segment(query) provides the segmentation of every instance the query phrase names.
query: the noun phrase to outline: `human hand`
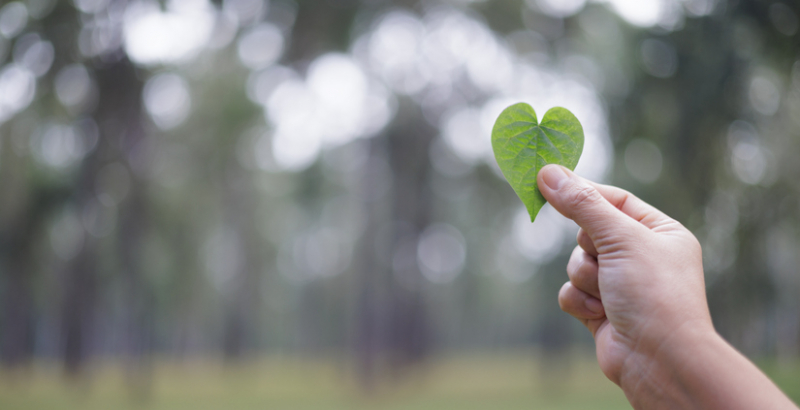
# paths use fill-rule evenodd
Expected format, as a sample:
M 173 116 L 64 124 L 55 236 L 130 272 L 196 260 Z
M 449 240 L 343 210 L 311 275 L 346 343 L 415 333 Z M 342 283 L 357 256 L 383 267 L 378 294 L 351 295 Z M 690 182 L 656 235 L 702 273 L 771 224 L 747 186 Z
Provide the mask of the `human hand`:
M 540 170 L 537 180 L 540 190 L 553 207 L 581 227 L 577 239 L 578 243 L 567 265 L 569 280 L 559 292 L 559 303 L 563 310 L 583 322 L 595 336 L 598 362 L 604 374 L 615 383 L 622 385 L 628 375 L 639 377 L 640 368 L 652 366 L 651 362 L 668 343 L 684 343 L 684 334 L 689 332 L 715 334 L 706 302 L 700 245 L 692 233 L 676 221 L 622 189 L 590 182 L 559 166 L 549 165 Z
M 724 341 L 714 330 L 706 300 L 701 248 L 696 238 L 681 224 L 622 189 L 593 183 L 577 176 L 563 166 L 549 165 L 540 170 L 537 179 L 539 189 L 554 208 L 580 226 L 576 247 L 567 266 L 569 280 L 559 292 L 559 303 L 563 310 L 585 323 L 595 338 L 598 363 L 606 376 L 619 385 L 635 408 L 658 409 L 798 409 L 760 370 Z

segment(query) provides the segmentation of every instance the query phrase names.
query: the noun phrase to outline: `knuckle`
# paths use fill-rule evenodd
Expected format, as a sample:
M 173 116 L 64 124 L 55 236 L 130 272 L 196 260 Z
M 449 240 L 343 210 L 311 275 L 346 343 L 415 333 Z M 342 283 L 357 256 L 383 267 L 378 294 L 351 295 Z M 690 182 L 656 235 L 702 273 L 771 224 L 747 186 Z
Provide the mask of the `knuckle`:
M 583 283 L 585 275 L 584 270 L 585 269 L 581 269 L 583 262 L 577 262 L 573 265 L 572 269 L 568 269 L 567 273 L 571 283 L 573 284 L 573 286 L 579 287 L 580 284 Z
M 570 273 L 569 276 L 570 281 L 576 289 L 589 294 L 593 294 L 599 291 L 597 272 L 597 266 L 593 263 L 589 261 L 584 261 L 579 268 Z
M 579 243 L 587 241 L 590 241 L 591 239 L 583 228 L 580 228 L 576 236 L 576 241 Z
M 678 232 L 679 243 L 681 248 L 693 254 L 702 254 L 702 247 L 701 243 L 697 237 L 689 230 L 681 225 L 681 228 Z
M 594 243 L 590 236 L 581 228 L 577 236 L 577 240 L 578 246 L 583 251 L 587 253 L 596 253 L 596 251 Z
M 561 288 L 558 295 L 558 300 L 559 306 L 563 311 L 568 312 L 569 304 L 569 289 L 571 286 L 571 282 L 566 282 Z
M 568 263 L 567 268 L 567 275 L 571 282 L 574 282 L 576 277 L 578 274 L 577 270 L 578 270 L 573 261 L 572 260 Z
M 587 274 L 584 269 L 578 269 L 570 276 L 570 280 L 574 287 L 584 290 L 588 287 L 588 279 Z
M 573 252 L 573 254 L 570 258 L 567 265 L 566 270 L 569 278 L 572 279 L 576 275 L 577 275 L 580 268 L 583 263 L 583 258 L 577 252 Z
M 572 206 L 576 208 L 581 208 L 590 207 L 598 203 L 601 198 L 598 192 L 593 187 L 585 185 L 574 187 L 569 193 L 567 199 Z

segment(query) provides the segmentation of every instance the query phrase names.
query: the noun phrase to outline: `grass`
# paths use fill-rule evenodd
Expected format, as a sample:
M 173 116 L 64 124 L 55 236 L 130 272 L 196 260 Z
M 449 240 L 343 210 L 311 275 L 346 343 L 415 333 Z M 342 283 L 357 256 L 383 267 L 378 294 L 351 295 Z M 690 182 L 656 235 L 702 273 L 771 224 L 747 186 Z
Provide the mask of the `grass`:
M 386 410 L 509 409 L 631 409 L 625 398 L 617 387 L 603 377 L 592 357 L 572 354 L 568 359 L 540 361 L 528 354 L 507 353 L 503 354 L 467 354 L 438 358 L 422 366 L 393 377 L 384 376 L 369 395 L 356 385 L 351 371 L 343 360 L 271 357 L 235 366 L 225 366 L 210 360 L 175 361 L 165 360 L 155 361 L 147 378 L 140 378 L 140 383 L 131 383 L 121 365 L 108 363 L 94 365 L 90 375 L 80 380 L 65 381 L 58 367 L 40 363 L 22 372 L 0 373 L 0 409 L 9 410 L 47 409 L 57 410 L 158 409 L 181 410 L 239 409 L 312 410 L 323 409 Z M 793 366 L 766 363 L 762 365 L 796 402 L 800 396 L 800 363 Z
M 767 360 L 757 361 L 758 365 L 795 403 L 800 403 L 800 358 L 788 361 L 783 361 Z

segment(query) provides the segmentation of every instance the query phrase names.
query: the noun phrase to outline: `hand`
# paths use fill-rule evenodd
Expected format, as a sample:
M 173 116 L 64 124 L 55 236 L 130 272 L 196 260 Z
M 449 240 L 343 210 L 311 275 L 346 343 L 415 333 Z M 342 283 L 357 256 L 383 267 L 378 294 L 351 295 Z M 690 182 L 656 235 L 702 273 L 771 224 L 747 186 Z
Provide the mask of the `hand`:
M 540 190 L 553 207 L 579 225 L 578 242 L 566 269 L 570 279 L 561 289 L 558 299 L 562 309 L 580 320 L 589 328 L 596 340 L 598 361 L 604 374 L 619 385 L 625 362 L 638 353 L 648 357 L 677 330 L 687 326 L 714 332 L 706 300 L 700 245 L 693 235 L 679 223 L 627 192 L 618 188 L 591 183 L 562 167 L 548 165 L 537 175 Z
M 580 226 L 576 246 L 567 266 L 569 280 L 559 292 L 559 303 L 562 309 L 585 324 L 595 337 L 597 358 L 604 375 L 622 387 L 634 407 L 653 408 L 796 408 L 763 374 L 717 335 L 713 327 L 706 300 L 701 248 L 696 238 L 682 225 L 624 190 L 587 181 L 561 166 L 547 165 L 537 175 L 538 188 L 554 208 Z

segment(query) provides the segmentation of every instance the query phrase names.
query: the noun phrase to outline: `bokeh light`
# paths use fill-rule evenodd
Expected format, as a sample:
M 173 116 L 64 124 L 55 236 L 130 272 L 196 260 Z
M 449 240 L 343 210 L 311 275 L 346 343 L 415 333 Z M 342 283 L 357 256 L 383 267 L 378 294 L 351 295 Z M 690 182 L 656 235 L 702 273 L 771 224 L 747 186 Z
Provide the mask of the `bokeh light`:
M 650 38 L 643 41 L 641 45 L 641 61 L 647 73 L 659 78 L 666 78 L 674 76 L 678 68 L 678 59 L 676 51 L 673 46 L 661 40 Z
M 7 38 L 13 38 L 18 34 L 26 27 L 28 19 L 28 11 L 24 4 L 17 1 L 13 1 L 4 5 L 0 10 L 0 34 Z
M 79 126 L 82 124 L 71 125 L 54 123 L 41 126 L 31 140 L 31 150 L 41 163 L 53 168 L 60 169 L 68 167 L 77 163 L 90 151 L 94 148 L 97 137 L 93 128 Z
M 211 35 L 215 20 L 214 10 L 207 0 L 168 0 L 166 10 L 162 10 L 158 3 L 146 0 L 140 0 L 127 7 L 124 17 L 123 28 L 125 50 L 130 58 L 138 63 L 148 65 L 186 62 L 195 57 L 205 45 Z
M 53 63 L 54 55 L 54 49 L 51 43 L 40 38 L 38 34 L 34 33 L 28 33 L 17 39 L 13 50 L 13 56 L 14 60 L 18 65 L 27 69 L 35 75 L 39 77 L 47 73 Z
M 280 57 L 283 51 L 284 45 L 284 40 L 281 31 L 276 27 L 270 24 L 262 24 L 246 30 L 239 39 L 237 49 L 239 58 L 243 65 L 253 70 L 263 69 L 276 62 Z
M 572 16 L 580 11 L 586 5 L 586 0 L 568 0 L 564 1 L 554 0 L 536 0 L 535 5 L 539 7 L 543 13 L 551 16 L 560 18 Z
M 650 27 L 657 24 L 666 16 L 673 3 L 667 0 L 609 0 L 610 4 L 616 12 L 628 22 L 634 25 L 644 27 Z
M 777 2 L 770 6 L 769 11 L 769 16 L 776 29 L 786 36 L 792 36 L 797 33 L 800 24 L 796 12 L 783 3 Z
M 624 153 L 624 162 L 630 176 L 640 182 L 648 184 L 656 181 L 661 174 L 663 165 L 663 158 L 660 149 L 656 145 L 649 141 L 644 139 L 633 139 L 627 146 Z
M 536 264 L 546 264 L 556 257 L 567 239 L 577 233 L 577 228 L 572 221 L 566 219 L 547 203 L 540 211 L 532 224 L 527 210 L 523 206 L 515 213 L 511 230 L 515 247 L 522 256 Z
M 74 107 L 83 105 L 90 96 L 93 86 L 92 80 L 85 66 L 81 64 L 72 64 L 61 69 L 56 76 L 55 81 L 55 89 L 58 100 L 66 107 Z
M 8 64 L 0 70 L 0 123 L 4 122 L 20 111 L 26 108 L 33 100 L 36 90 L 36 77 L 34 73 L 27 69 L 16 64 Z
M 769 116 L 774 115 L 778 110 L 780 106 L 781 95 L 779 90 L 773 82 L 765 76 L 756 76 L 751 81 L 749 89 L 749 99 L 752 106 L 756 111 L 764 115 Z
M 455 279 L 462 271 L 465 261 L 467 251 L 465 241 L 462 235 L 455 227 L 444 224 L 435 224 L 426 228 L 419 240 L 417 247 L 417 259 L 422 273 L 425 278 L 434 283 L 447 283 Z
M 144 106 L 152 119 L 158 127 L 165 130 L 173 128 L 184 122 L 190 113 L 191 107 L 191 97 L 188 84 L 182 77 L 176 74 L 168 73 L 164 73 L 155 76 L 148 80 L 144 87 L 143 94 L 143 98 Z

